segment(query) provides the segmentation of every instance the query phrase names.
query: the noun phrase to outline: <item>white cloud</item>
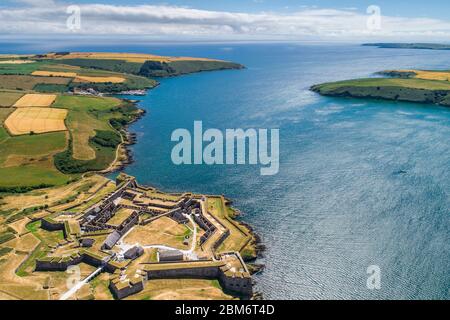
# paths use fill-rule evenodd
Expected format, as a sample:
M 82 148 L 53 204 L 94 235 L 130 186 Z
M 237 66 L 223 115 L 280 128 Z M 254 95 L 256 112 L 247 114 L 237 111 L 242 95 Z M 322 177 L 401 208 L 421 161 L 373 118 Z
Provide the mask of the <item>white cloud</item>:
M 53 0 L 15 0 L 14 2 L 31 5 L 32 6 L 50 6 L 55 5 L 55 1 Z
M 299 11 L 286 14 L 266 12 L 258 13 L 242 13 L 202 10 L 164 5 L 121 6 L 97 4 L 80 5 L 82 28 L 76 33 L 82 35 L 122 35 L 149 36 L 167 39 L 254 40 L 305 40 L 351 40 L 384 39 L 443 39 L 450 36 L 450 21 L 426 18 L 382 17 L 381 30 L 373 31 L 367 29 L 368 14 L 356 12 L 354 8 L 342 9 L 330 9 L 304 8 Z M 72 33 L 66 26 L 67 13 L 65 5 L 49 0 L 17 0 L 27 4 L 20 7 L 0 9 L 0 35 L 63 35 Z

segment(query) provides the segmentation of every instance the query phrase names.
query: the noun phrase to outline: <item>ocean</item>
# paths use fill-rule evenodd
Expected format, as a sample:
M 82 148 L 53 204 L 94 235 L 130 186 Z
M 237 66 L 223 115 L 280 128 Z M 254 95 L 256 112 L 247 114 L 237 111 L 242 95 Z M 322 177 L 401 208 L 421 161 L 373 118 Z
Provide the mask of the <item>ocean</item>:
M 302 44 L 288 43 L 258 44 L 155 44 L 124 45 L 42 44 L 0 44 L 1 52 L 40 52 L 53 50 L 122 51 L 225 59 L 244 64 L 247 69 L 201 73 L 159 80 L 162 84 L 143 97 L 134 97 L 147 112 L 146 116 L 131 126 L 130 131 L 137 134 L 137 144 L 131 147 L 134 162 L 124 171 L 137 177 L 138 181 L 168 191 L 223 194 L 232 199 L 235 207 L 242 211 L 240 219 L 252 225 L 267 247 L 259 261 L 267 268 L 255 277 L 256 288 L 266 299 L 450 299 L 450 109 L 431 105 L 345 98 L 322 97 L 308 90 L 312 84 L 359 77 L 373 77 L 375 72 L 387 69 L 449 69 L 450 53 L 445 51 L 381 49 L 350 44 Z M 202 120 L 204 128 L 257 128 L 280 128 L 280 169 L 277 175 L 261 177 L 258 165 L 174 165 L 171 160 L 171 133 L 178 128 L 192 129 L 194 120 Z M 368 266 L 378 266 L 381 276 L 379 289 L 367 289 Z

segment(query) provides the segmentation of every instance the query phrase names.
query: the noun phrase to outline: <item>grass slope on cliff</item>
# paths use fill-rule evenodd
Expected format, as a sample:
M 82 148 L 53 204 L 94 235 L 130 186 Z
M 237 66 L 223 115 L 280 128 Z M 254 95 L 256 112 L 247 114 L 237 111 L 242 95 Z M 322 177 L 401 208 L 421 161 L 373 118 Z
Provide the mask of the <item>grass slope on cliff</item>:
M 450 106 L 450 82 L 446 81 L 428 80 L 412 78 L 369 78 L 367 79 L 358 79 L 321 84 L 311 87 L 312 90 L 326 96 L 332 96 L 382 99 L 400 101 L 431 103 Z
M 78 53 L 64 52 L 62 53 L 52 53 L 33 57 L 33 59 L 39 59 L 42 61 L 62 63 L 62 64 L 86 68 L 112 71 L 146 77 L 166 77 L 205 71 L 232 69 L 240 69 L 244 67 L 239 64 L 221 60 L 185 57 L 169 57 L 146 54 L 97 53 L 95 52 L 86 52 Z

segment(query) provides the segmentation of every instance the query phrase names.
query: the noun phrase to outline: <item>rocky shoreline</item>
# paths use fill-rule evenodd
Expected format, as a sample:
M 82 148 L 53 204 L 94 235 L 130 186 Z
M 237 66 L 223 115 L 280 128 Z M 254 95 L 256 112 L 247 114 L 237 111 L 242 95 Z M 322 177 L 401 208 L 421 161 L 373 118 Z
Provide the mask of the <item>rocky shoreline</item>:
M 132 152 L 128 147 L 137 143 L 137 137 L 135 133 L 130 133 L 128 130 L 129 126 L 142 118 L 146 114 L 146 110 L 138 108 L 139 112 L 127 125 L 123 127 L 120 133 L 122 137 L 123 141 L 118 147 L 117 152 L 117 156 L 114 162 L 106 169 L 100 173 L 107 174 L 118 172 L 123 170 L 127 166 L 134 162 Z M 135 104 L 136 104 L 136 101 L 128 101 Z

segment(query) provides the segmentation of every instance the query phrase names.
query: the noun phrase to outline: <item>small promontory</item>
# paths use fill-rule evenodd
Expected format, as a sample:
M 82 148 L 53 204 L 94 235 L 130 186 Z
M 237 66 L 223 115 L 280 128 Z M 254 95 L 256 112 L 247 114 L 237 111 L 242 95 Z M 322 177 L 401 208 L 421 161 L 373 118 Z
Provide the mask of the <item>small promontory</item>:
M 450 81 L 442 79 L 448 75 L 444 72 L 432 72 L 406 70 L 404 71 L 387 71 L 383 73 L 392 77 L 390 78 L 373 78 L 359 79 L 327 83 L 312 86 L 311 90 L 325 96 L 382 99 L 396 101 L 403 101 L 423 103 L 431 103 L 446 106 L 450 106 Z M 423 77 L 419 77 L 422 72 Z

